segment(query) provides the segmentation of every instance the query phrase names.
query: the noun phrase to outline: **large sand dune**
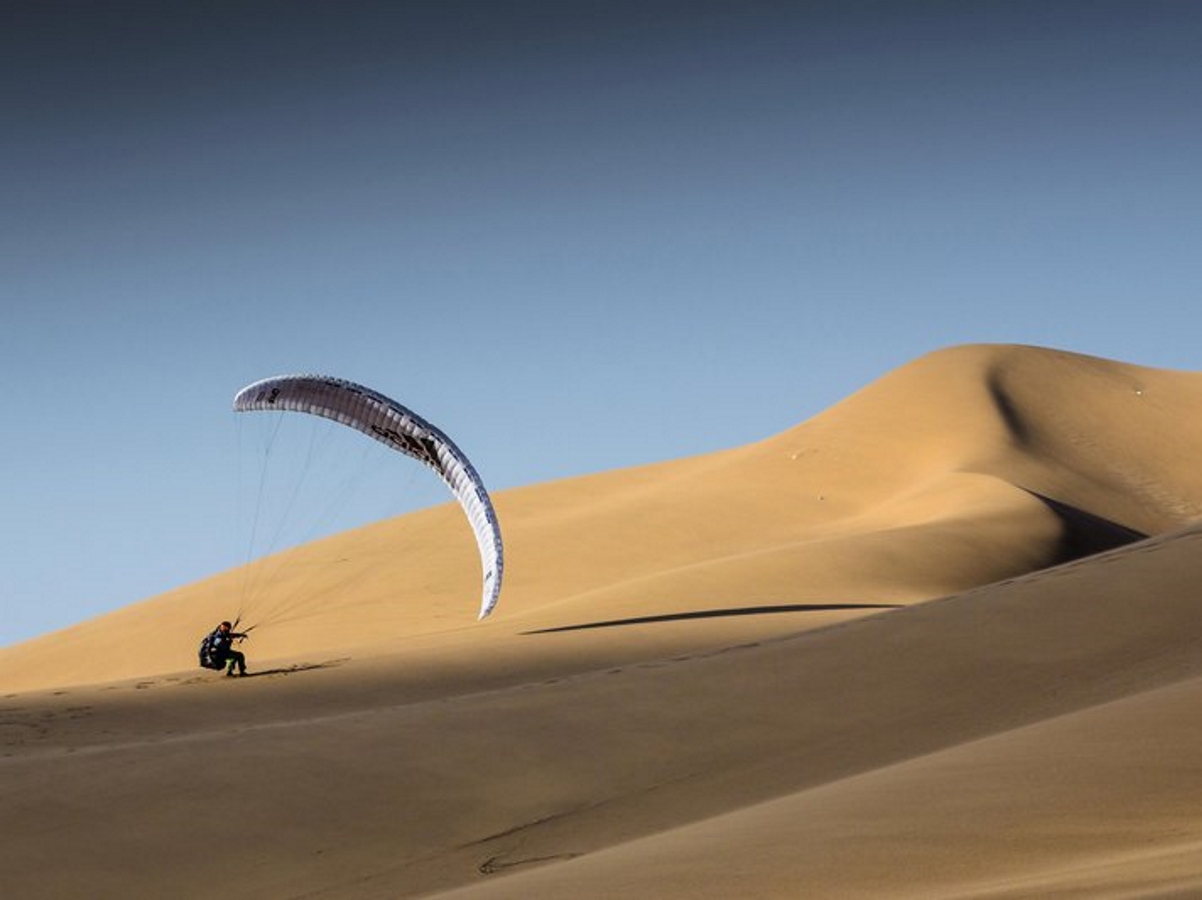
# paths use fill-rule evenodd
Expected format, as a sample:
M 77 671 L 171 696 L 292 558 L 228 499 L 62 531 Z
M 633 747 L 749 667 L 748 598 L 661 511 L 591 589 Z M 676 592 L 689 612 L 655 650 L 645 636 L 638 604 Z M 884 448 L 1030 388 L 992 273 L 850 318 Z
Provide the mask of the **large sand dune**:
M 0 713 L 5 833 L 0 865 L 6 896 L 390 897 L 441 894 L 499 897 L 1112 897 L 1202 895 L 1202 545 L 1201 374 L 1164 371 L 1030 347 L 974 346 L 937 352 L 889 374 L 820 415 L 768 440 L 710 455 L 507 491 L 495 497 L 507 545 L 507 582 L 496 614 L 474 622 L 478 574 L 466 523 L 450 505 L 359 529 L 0 652 Z M 191 669 L 195 642 L 237 599 L 259 624 L 248 649 L 259 677 L 233 681 Z

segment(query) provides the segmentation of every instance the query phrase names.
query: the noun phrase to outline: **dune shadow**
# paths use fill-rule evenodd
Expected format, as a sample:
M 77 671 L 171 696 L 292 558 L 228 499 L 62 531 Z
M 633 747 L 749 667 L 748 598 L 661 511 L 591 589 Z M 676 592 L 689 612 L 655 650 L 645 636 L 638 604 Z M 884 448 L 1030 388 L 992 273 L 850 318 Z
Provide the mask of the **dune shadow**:
M 1130 528 L 1028 489 L 1028 493 L 1040 500 L 1059 517 L 1065 528 L 1060 547 L 1061 562 L 1068 562 L 1107 551 L 1146 539 L 1149 535 Z
M 759 615 L 850 610 L 886 609 L 899 608 L 899 604 L 842 603 L 838 604 L 786 604 L 680 612 L 583 623 L 526 631 L 522 635 L 532 635 L 679 621 Z

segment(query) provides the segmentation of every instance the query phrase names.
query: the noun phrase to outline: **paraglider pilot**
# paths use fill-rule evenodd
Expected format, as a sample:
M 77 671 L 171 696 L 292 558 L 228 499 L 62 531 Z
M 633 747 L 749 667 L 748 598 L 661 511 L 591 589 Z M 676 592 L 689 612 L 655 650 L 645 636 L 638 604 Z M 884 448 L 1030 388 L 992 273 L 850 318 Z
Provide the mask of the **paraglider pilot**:
M 202 644 L 201 655 L 201 665 L 207 668 L 220 670 L 228 664 L 227 676 L 246 675 L 245 654 L 233 648 L 234 641 L 246 638 L 247 634 L 233 631 L 233 625 L 228 621 L 223 621 L 216 629 L 207 636 Z

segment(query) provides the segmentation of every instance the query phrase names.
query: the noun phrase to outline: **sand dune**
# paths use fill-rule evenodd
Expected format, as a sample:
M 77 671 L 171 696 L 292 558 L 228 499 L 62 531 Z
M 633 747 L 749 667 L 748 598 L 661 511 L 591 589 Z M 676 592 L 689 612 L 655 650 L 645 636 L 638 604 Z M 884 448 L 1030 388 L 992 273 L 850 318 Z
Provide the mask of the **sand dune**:
M 248 573 L 231 572 L 0 652 L 0 735 L 6 826 L 0 868 L 13 896 L 536 897 L 866 897 L 1183 896 L 1202 891 L 1202 730 L 1192 713 L 1201 698 L 1202 475 L 1192 456 L 1202 442 L 1202 377 L 1023 346 L 968 346 L 937 352 L 890 373 L 818 416 L 770 439 L 720 453 L 518 489 L 495 497 L 507 544 L 507 583 L 494 618 L 474 623 L 475 550 L 457 509 L 446 506 L 349 532 L 259 564 L 265 585 L 246 610 L 260 622 L 250 648 L 261 677 L 227 681 L 190 668 L 196 638 L 227 612 Z M 118 637 L 140 652 L 119 658 L 106 651 Z

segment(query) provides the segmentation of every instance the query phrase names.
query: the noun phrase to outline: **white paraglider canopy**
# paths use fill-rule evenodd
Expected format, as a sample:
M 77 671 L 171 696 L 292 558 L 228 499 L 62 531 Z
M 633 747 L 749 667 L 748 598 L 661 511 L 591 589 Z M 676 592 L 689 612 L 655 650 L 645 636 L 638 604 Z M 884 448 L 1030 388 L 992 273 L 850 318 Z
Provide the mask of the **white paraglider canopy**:
M 346 380 L 327 376 L 302 374 L 271 377 L 251 384 L 237 393 L 233 404 L 235 411 L 282 410 L 301 412 L 334 420 L 357 430 L 419 461 L 434 471 L 449 488 L 463 509 L 472 527 L 479 549 L 483 573 L 483 593 L 479 615 L 481 620 L 493 610 L 500 593 L 503 569 L 503 550 L 499 526 L 491 500 L 476 470 L 464 454 L 445 433 L 402 405 L 378 392 Z

